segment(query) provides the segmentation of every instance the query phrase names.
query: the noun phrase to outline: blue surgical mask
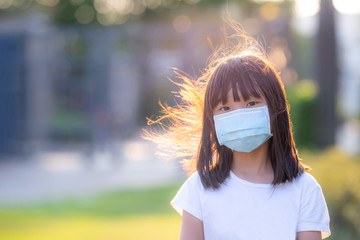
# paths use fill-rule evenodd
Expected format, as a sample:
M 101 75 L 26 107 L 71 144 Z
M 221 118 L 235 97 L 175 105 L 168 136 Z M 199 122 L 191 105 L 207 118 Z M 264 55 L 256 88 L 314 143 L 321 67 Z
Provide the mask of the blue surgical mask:
M 215 128 L 218 141 L 220 145 L 224 145 L 229 148 L 239 152 L 250 152 L 262 145 L 265 142 L 272 136 L 270 126 L 270 119 L 268 109 L 266 105 L 261 107 L 242 109 L 238 109 L 233 111 L 217 115 L 214 116 Z

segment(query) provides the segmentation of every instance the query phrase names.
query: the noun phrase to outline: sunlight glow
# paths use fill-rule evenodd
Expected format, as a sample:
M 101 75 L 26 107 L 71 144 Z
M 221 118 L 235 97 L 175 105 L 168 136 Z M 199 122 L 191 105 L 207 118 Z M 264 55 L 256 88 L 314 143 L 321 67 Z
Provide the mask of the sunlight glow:
M 359 14 L 360 12 L 360 1 L 356 0 L 333 0 L 334 8 L 335 6 L 336 10 L 343 14 Z
M 299 17 L 307 17 L 312 16 L 318 13 L 320 4 L 320 0 L 296 0 L 295 5 L 295 15 Z M 360 14 L 360 1 L 356 0 L 332 0 L 335 8 L 339 13 L 344 14 Z
M 307 17 L 312 16 L 318 13 L 319 9 L 319 5 L 320 1 L 318 0 L 296 0 L 295 7 L 295 15 L 299 17 Z

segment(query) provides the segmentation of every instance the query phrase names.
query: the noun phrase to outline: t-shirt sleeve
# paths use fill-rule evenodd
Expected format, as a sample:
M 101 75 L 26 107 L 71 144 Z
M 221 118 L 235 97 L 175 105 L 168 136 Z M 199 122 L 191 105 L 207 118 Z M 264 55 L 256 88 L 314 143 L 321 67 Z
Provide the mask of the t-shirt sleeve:
M 201 205 L 200 197 L 202 189 L 202 184 L 199 176 L 197 172 L 195 172 L 188 178 L 178 191 L 175 197 L 172 199 L 171 204 L 177 212 L 178 212 L 182 215 L 183 210 L 187 211 L 188 212 L 200 220 L 202 220 Z
M 300 208 L 299 219 L 297 227 L 297 232 L 306 231 L 321 231 L 322 239 L 327 238 L 331 234 L 329 226 L 330 218 L 329 219 L 328 209 L 321 188 L 317 183 L 315 179 L 312 179 L 312 183 L 309 183 L 313 186 L 307 186 L 301 198 L 301 204 Z

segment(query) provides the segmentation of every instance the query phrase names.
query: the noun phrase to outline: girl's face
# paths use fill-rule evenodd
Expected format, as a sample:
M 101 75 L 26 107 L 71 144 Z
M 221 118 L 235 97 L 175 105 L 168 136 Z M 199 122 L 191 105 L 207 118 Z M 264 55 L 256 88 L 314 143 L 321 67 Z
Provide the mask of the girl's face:
M 220 101 L 218 105 L 217 104 L 213 111 L 213 115 L 217 115 L 232 111 L 234 110 L 246 108 L 254 108 L 263 106 L 267 105 L 266 101 L 262 98 L 257 98 L 249 95 L 249 99 L 245 100 L 244 99 L 239 90 L 238 92 L 239 98 L 240 96 L 240 101 L 235 101 L 234 99 L 233 92 L 232 88 L 230 88 L 227 94 L 227 100 L 225 104 L 224 104 Z

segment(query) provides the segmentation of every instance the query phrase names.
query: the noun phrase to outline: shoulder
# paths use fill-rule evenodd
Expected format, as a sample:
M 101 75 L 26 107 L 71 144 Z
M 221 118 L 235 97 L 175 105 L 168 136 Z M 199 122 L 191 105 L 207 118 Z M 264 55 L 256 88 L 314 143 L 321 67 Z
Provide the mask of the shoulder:
M 196 194 L 200 194 L 201 191 L 202 193 L 203 188 L 201 180 L 199 175 L 198 172 L 194 172 L 187 178 L 180 188 L 177 194 L 178 195 L 187 195 L 192 196 Z
M 308 172 L 304 172 L 294 180 L 294 183 L 296 190 L 300 195 L 300 197 L 301 201 L 310 200 L 308 199 L 314 198 L 313 200 L 315 201 L 314 196 L 318 196 L 323 195 L 321 186 L 319 184 L 315 178 L 309 173 Z
M 175 209 L 177 211 L 182 215 L 183 211 L 184 210 L 197 218 L 201 220 L 202 219 L 201 204 L 201 199 L 202 185 L 199 174 L 196 172 L 191 174 L 185 182 L 178 191 L 175 197 L 172 199 L 171 204 Z
M 198 172 L 196 171 L 194 172 L 188 177 L 187 181 L 196 181 L 200 180 L 200 177 Z
M 329 221 L 330 220 L 326 203 L 325 199 L 323 195 L 322 190 L 320 186 L 316 180 L 310 173 L 304 172 L 296 180 L 300 187 L 299 211 L 299 215 L 297 227 L 297 232 L 310 231 L 318 231 L 322 232 L 323 239 L 324 238 L 330 235 Z
M 285 183 L 284 185 L 280 185 L 280 189 L 284 191 L 289 191 L 301 198 L 310 194 L 310 195 L 315 192 L 322 192 L 322 191 L 321 187 L 317 181 L 311 174 L 307 172 L 304 172 L 298 176 L 290 182 Z
M 302 188 L 313 189 L 317 189 L 321 188 L 319 184 L 315 178 L 309 173 L 308 172 L 304 172 L 295 179 L 294 182 L 296 184 L 300 187 Z
M 197 171 L 193 173 L 187 178 L 187 179 L 184 184 L 192 188 L 202 189 L 200 188 L 202 188 L 202 184 L 199 173 Z

